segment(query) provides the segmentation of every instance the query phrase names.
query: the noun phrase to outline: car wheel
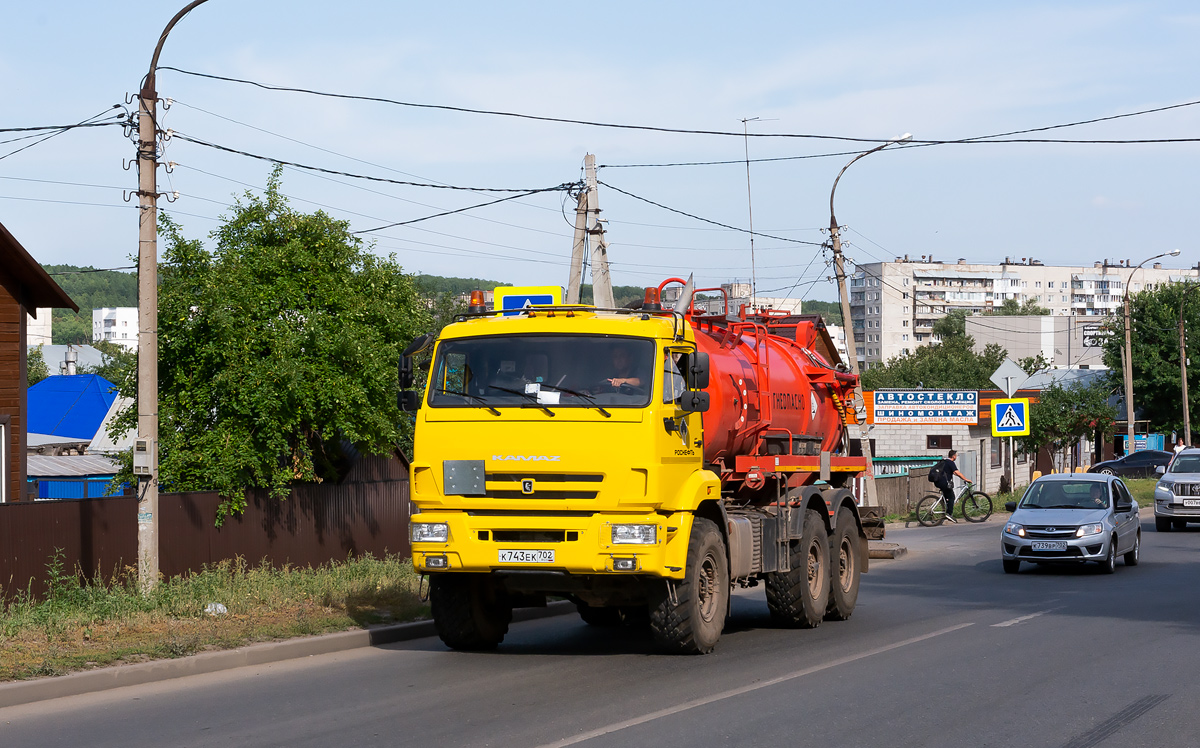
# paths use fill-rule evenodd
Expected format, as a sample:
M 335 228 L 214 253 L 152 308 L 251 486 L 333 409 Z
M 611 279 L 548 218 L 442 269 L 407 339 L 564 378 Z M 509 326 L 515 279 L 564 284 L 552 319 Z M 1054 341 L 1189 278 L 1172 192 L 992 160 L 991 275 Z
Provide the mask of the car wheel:
M 1018 572 L 1020 567 L 1021 559 L 1002 559 L 1002 563 L 1004 572 L 1010 574 L 1014 574 Z
M 1140 560 L 1140 531 L 1136 534 L 1134 544 L 1131 550 L 1124 554 L 1123 558 L 1126 566 L 1137 566 Z
M 1169 532 L 1172 528 L 1172 522 L 1169 518 L 1155 517 L 1155 528 L 1157 532 Z
M 1110 537 L 1108 552 L 1105 559 L 1100 562 L 1101 572 L 1105 574 L 1110 574 L 1114 573 L 1116 564 L 1116 536 Z
M 1100 474 L 1107 475 L 1115 475 L 1114 471 L 1110 468 L 1106 467 L 1096 471 Z

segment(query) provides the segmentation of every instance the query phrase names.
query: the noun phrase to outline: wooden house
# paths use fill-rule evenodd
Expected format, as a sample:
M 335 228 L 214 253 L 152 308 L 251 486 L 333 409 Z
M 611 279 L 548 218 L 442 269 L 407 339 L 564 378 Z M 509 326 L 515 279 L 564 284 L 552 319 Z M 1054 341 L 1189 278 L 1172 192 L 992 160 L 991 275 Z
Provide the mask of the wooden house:
M 39 307 L 46 313 L 51 308 L 70 308 L 78 313 L 78 307 L 4 226 L 0 223 L 0 502 L 18 501 L 24 499 L 27 469 L 26 442 L 27 412 L 27 360 L 26 315 L 36 316 Z

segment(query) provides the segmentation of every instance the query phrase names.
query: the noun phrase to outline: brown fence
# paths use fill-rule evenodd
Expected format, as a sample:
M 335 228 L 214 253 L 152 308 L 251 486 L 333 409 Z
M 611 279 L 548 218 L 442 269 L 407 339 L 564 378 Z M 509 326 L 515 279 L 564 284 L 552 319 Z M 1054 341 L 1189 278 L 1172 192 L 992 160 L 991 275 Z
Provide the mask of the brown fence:
M 227 519 L 220 528 L 213 526 L 220 498 L 214 493 L 163 493 L 159 499 L 160 571 L 170 578 L 221 560 L 241 556 L 254 565 L 263 560 L 271 564 L 316 565 L 353 555 L 409 554 L 407 523 L 410 511 L 406 465 L 396 458 L 362 457 L 341 484 L 310 484 L 293 486 L 290 498 L 281 502 L 260 491 L 248 492 L 246 512 Z M 136 564 L 136 498 L 128 496 L 0 504 L 0 592 L 8 596 L 33 584 L 34 593 L 44 593 L 48 562 L 59 549 L 66 573 L 76 568 L 89 578 Z

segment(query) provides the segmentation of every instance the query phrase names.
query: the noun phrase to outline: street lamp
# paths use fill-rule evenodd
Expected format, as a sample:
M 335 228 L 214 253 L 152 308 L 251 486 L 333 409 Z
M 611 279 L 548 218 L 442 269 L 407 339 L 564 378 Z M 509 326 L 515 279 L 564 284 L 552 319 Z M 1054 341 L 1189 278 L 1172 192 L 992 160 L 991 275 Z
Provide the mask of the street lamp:
M 1124 359 L 1123 363 L 1126 416 L 1127 424 L 1127 434 L 1126 455 L 1131 454 L 1134 450 L 1134 436 L 1135 426 L 1131 342 L 1131 330 L 1129 294 L 1133 276 L 1146 262 L 1168 256 L 1178 256 L 1181 251 L 1176 249 L 1163 253 L 1147 258 L 1137 265 L 1130 273 L 1125 289 L 1123 306 L 1124 316 Z
M 844 263 L 841 249 L 840 232 L 834 209 L 834 198 L 839 181 L 848 168 L 857 161 L 869 155 L 896 143 L 905 144 L 910 142 L 913 137 L 911 133 L 906 133 L 874 148 L 857 155 L 844 166 L 835 179 L 830 196 L 830 230 L 835 268 L 842 308 L 843 323 L 846 327 L 847 350 L 852 372 L 857 375 L 860 373 L 854 343 L 852 321 L 850 314 L 850 305 L 845 283 Z

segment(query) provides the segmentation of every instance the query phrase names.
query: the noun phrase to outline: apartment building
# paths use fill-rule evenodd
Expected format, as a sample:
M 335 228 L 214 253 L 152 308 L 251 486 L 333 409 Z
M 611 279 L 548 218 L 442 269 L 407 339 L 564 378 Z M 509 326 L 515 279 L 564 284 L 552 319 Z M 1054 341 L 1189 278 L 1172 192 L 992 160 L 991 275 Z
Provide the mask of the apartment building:
M 1137 270 L 1126 261 L 1097 261 L 1091 266 L 1051 266 L 1032 258 L 1009 259 L 997 265 L 967 263 L 963 258 L 953 263 L 936 262 L 931 256 L 913 260 L 905 256 L 890 262 L 859 264 L 849 280 L 852 326 L 855 348 L 861 366 L 878 366 L 919 346 L 937 342 L 932 330 L 935 321 L 958 309 L 970 314 L 984 314 L 1012 299 L 1019 303 L 1031 301 L 1050 310 L 1053 316 L 1092 318 L 1106 317 L 1120 312 L 1127 284 L 1133 293 L 1165 283 L 1200 280 L 1200 264 L 1185 270 L 1164 268 L 1160 262 Z
M 118 308 L 98 308 L 92 310 L 93 322 L 93 341 L 108 341 L 122 346 L 131 350 L 136 350 L 138 345 L 138 309 L 134 307 L 122 307 Z

